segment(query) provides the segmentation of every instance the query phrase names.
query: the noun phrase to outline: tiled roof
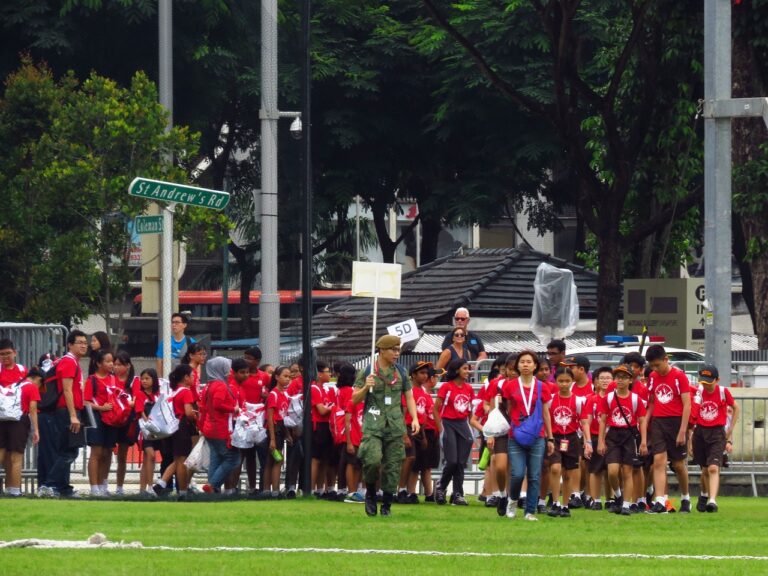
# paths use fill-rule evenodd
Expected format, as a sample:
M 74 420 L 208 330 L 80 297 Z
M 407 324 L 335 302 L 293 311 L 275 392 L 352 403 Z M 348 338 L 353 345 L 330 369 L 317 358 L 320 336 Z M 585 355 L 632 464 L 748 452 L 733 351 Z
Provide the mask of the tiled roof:
M 534 293 L 533 284 L 537 267 L 543 262 L 572 270 L 577 287 L 581 318 L 596 318 L 597 274 L 546 254 L 520 247 L 507 249 L 473 249 L 437 260 L 402 276 L 401 300 L 383 299 L 378 300 L 377 331 L 379 335 L 386 332 L 386 327 L 413 317 L 421 331 L 430 326 L 451 324 L 451 317 L 456 308 L 464 306 L 475 316 L 506 318 L 529 318 L 531 313 Z M 313 335 L 317 337 L 336 336 L 318 347 L 317 353 L 323 357 L 349 358 L 370 353 L 373 299 L 351 297 L 329 306 L 313 318 Z

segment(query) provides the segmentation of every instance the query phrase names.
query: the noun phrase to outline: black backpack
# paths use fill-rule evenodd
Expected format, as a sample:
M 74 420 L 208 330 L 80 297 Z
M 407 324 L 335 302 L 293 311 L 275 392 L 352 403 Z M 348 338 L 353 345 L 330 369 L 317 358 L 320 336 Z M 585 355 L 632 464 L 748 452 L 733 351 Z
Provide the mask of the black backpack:
M 53 412 L 56 408 L 61 395 L 59 391 L 56 373 L 56 368 L 59 361 L 55 361 L 43 374 L 43 386 L 40 391 L 40 395 L 41 399 L 38 403 L 38 410 L 45 412 Z

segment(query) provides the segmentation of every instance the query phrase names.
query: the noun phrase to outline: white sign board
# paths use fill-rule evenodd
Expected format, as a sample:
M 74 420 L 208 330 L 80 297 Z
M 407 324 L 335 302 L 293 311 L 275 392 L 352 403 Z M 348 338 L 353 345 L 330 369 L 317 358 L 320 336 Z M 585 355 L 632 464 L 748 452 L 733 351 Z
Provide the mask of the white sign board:
M 411 341 L 419 339 L 419 334 L 415 319 L 410 319 L 405 321 L 388 327 L 387 330 L 390 335 L 397 336 L 400 338 L 402 344 Z
M 391 264 L 353 261 L 351 296 L 400 299 L 401 281 L 401 274 L 402 266 L 398 264 Z

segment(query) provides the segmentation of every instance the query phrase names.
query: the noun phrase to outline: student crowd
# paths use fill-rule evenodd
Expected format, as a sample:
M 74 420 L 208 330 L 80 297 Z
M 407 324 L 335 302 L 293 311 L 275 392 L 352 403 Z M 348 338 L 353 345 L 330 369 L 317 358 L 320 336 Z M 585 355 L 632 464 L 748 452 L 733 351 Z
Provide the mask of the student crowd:
M 469 361 L 473 353 L 463 345 L 469 313 L 446 340 L 445 371 L 420 361 L 406 369 L 398 365 L 400 340 L 390 335 L 378 339 L 378 361 L 361 372 L 348 364 L 317 363 L 317 373 L 303 402 L 304 381 L 298 365 L 262 366 L 259 348 L 247 349 L 242 358 L 206 357 L 205 347 L 186 337 L 167 382 L 151 367 L 137 375 L 126 351 L 113 352 L 103 332 L 89 338 L 77 329 L 68 334 L 66 355 L 58 359 L 45 356 L 29 370 L 16 362 L 16 351 L 11 340 L 0 340 L 0 462 L 5 470 L 5 496 L 21 496 L 21 464 L 28 441 L 38 445 L 37 477 L 40 497 L 76 497 L 69 471 L 83 445 L 90 448 L 87 470 L 91 497 L 124 495 L 128 455 L 134 445 L 141 454 L 139 493 L 149 499 L 176 491 L 182 500 L 194 491 L 230 494 L 239 491 L 242 469 L 246 471 L 248 495 L 255 498 L 296 498 L 303 466 L 301 409 L 311 410 L 311 488 L 318 498 L 364 503 L 367 515 L 389 514 L 391 503 L 417 504 L 420 480 L 426 502 L 465 506 L 464 472 L 477 437 L 485 476 L 481 500 L 503 517 L 535 520 L 538 514 L 566 518 L 574 508 L 605 509 L 626 516 L 639 512 L 666 513 L 669 509 L 666 468 L 671 464 L 681 489 L 680 513 L 692 510 L 686 463 L 690 451 L 703 472 L 697 511 L 716 512 L 720 468 L 730 448 L 739 409 L 728 389 L 720 386 L 717 367 L 703 366 L 695 386 L 682 371 L 672 366 L 662 345 L 652 345 L 644 355 L 630 351 L 619 366 L 590 369 L 589 359 L 581 355 L 565 356 L 565 342 L 552 340 L 545 355 L 527 350 L 499 358 L 478 391 L 470 383 Z M 187 460 L 201 441 L 208 445 L 207 483 L 196 489 Z M 151 424 L 154 406 L 166 403 L 179 425 L 166 437 L 153 436 Z M 235 422 L 250 418 L 261 431 L 260 440 L 247 447 L 233 447 Z M 79 362 L 90 349 L 89 374 L 83 376 Z M 117 465 L 111 491 L 109 474 L 116 455 Z M 433 482 L 432 470 L 442 466 L 441 477 Z

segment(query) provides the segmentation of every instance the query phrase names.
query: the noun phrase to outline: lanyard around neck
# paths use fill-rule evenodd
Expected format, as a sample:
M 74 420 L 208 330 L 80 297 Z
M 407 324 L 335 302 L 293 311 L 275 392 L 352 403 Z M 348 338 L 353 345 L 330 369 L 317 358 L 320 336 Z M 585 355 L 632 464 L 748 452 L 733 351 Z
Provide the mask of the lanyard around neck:
M 530 391 L 527 400 L 524 391 L 522 382 L 518 377 L 518 382 L 521 396 L 523 401 L 527 416 L 531 416 L 531 411 L 533 399 L 533 395 L 534 387 L 536 383 L 535 379 L 532 381 Z

